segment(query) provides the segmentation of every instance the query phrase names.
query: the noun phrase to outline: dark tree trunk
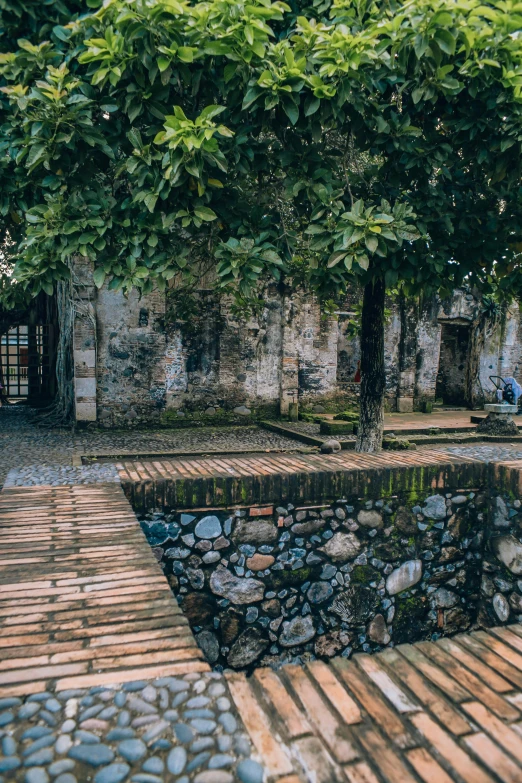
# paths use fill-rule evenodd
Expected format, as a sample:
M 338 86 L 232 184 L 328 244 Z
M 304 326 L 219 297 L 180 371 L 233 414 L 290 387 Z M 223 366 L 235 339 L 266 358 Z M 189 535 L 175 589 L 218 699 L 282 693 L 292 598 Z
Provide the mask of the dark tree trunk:
M 376 452 L 381 450 L 384 424 L 385 368 L 384 359 L 384 324 L 385 282 L 380 279 L 366 285 L 363 298 L 361 338 L 361 372 L 360 417 L 356 450 L 360 452 Z

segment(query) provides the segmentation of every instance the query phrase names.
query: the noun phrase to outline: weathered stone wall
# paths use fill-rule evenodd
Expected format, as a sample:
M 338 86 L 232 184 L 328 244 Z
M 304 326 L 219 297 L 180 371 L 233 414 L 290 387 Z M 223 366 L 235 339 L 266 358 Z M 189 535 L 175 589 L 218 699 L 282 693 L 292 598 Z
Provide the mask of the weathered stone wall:
M 354 497 L 321 507 L 297 508 L 287 502 L 284 506 L 213 512 L 151 513 L 141 525 L 210 662 L 222 666 L 243 667 L 272 664 L 313 656 L 351 655 L 355 651 L 373 652 L 391 644 L 427 639 L 468 629 L 476 620 L 479 600 L 486 498 L 482 491 L 459 490 L 433 495 L 411 493 L 377 500 Z
M 163 321 L 165 310 L 165 297 L 158 292 L 140 298 L 137 292 L 133 290 L 127 298 L 121 293 L 110 292 L 105 286 L 97 292 L 96 307 L 97 329 L 97 390 L 98 420 L 102 426 L 132 425 L 159 420 L 166 401 L 165 359 L 167 346 Z
M 459 483 L 473 477 L 462 464 L 451 476 L 451 485 L 430 493 L 421 482 L 414 488 L 415 471 L 403 482 L 391 482 L 387 495 L 376 499 L 380 479 L 376 471 L 366 471 L 362 477 L 363 493 L 313 506 L 285 504 L 202 511 L 152 511 L 143 515 L 142 527 L 211 664 L 238 668 L 337 655 L 348 657 L 356 651 L 374 652 L 388 646 L 448 635 L 474 628 L 522 622 L 522 473 L 518 467 L 492 465 L 476 473 L 480 486 Z
M 491 467 L 491 493 L 489 503 L 489 523 L 486 530 L 486 534 L 481 591 L 482 597 L 479 616 L 479 623 L 485 627 L 512 622 L 522 622 L 522 496 L 519 470 Z
M 247 320 L 237 320 L 230 299 L 218 296 L 210 286 L 198 294 L 196 314 L 185 322 L 177 320 L 167 295 L 157 292 L 141 298 L 134 290 L 128 297 L 108 290 L 107 285 L 97 292 L 90 281 L 83 279 L 82 290 L 87 292 L 91 318 L 77 318 L 77 350 L 83 351 L 82 329 L 89 328 L 90 339 L 96 342 L 88 356 L 78 354 L 76 377 L 77 393 L 80 414 L 105 426 L 134 426 L 144 423 L 237 422 L 249 416 L 266 417 L 287 413 L 290 402 L 299 402 L 302 410 L 342 410 L 358 400 L 359 385 L 354 380 L 360 355 L 359 340 L 346 334 L 348 322 L 353 316 L 359 297 L 357 290 L 348 295 L 340 313 L 324 318 L 314 297 L 276 285 L 266 287 L 263 311 Z M 505 318 L 485 325 L 482 332 L 476 328 L 478 303 L 470 293 L 458 290 L 449 301 L 425 300 L 421 305 L 407 300 L 386 303 L 391 312 L 386 326 L 385 345 L 387 408 L 408 412 L 436 398 L 442 324 L 455 331 L 468 325 L 472 340 L 481 339 L 477 369 L 478 399 L 492 396 L 489 374 L 516 375 L 522 360 L 520 313 L 517 305 L 512 307 Z M 455 365 L 461 387 L 464 355 Z M 91 269 L 80 264 L 82 276 Z M 81 392 L 87 383 L 89 394 Z

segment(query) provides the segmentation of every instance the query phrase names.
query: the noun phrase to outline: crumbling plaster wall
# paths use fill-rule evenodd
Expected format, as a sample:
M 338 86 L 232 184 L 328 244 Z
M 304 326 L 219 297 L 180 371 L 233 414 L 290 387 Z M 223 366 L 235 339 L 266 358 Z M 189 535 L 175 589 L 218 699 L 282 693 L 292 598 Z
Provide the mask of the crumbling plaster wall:
M 96 408 L 98 424 L 108 427 L 160 422 L 165 411 L 181 418 L 198 414 L 228 413 L 239 407 L 264 416 L 287 412 L 289 403 L 298 399 L 303 409 L 327 403 L 338 408 L 356 399 L 358 387 L 353 381 L 360 355 L 358 339 L 346 335 L 347 319 L 357 298 L 356 292 L 338 316 L 323 317 L 318 301 L 303 292 L 271 284 L 264 293 L 263 311 L 245 321 L 234 316 L 232 301 L 210 290 L 200 292 L 200 314 L 190 326 L 176 321 L 169 309 L 168 295 L 158 292 L 142 297 L 134 290 L 128 297 L 104 287 L 96 292 L 93 286 L 90 301 L 96 320 Z M 476 324 L 478 301 L 467 291 L 457 291 L 451 299 L 441 303 L 432 297 L 417 305 L 410 302 L 387 305 L 391 311 L 386 327 L 385 346 L 388 409 L 409 410 L 435 398 L 442 323 Z M 522 359 L 520 310 L 515 304 L 504 318 L 486 326 L 479 361 L 479 382 L 488 397 L 492 392 L 489 374 L 516 375 Z
M 97 292 L 96 307 L 98 347 L 97 356 L 97 390 L 98 420 L 102 426 L 133 425 L 158 420 L 166 402 L 166 339 L 164 327 L 165 301 L 164 293 L 156 292 L 140 298 L 138 292 L 132 291 L 128 296 L 110 291 L 105 286 Z

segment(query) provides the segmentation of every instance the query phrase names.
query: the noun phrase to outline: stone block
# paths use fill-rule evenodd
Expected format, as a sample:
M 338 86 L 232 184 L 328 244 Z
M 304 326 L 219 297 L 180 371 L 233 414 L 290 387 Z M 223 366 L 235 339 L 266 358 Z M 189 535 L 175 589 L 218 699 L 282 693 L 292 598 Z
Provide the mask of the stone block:
M 414 397 L 397 397 L 397 412 L 402 413 L 409 413 L 413 412 Z

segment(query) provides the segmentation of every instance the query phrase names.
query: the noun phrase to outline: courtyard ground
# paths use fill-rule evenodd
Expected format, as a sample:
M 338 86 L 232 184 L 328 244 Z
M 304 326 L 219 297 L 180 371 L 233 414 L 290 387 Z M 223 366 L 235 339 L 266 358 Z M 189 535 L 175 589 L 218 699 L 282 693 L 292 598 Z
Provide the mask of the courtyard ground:
M 46 429 L 38 426 L 38 413 L 24 406 L 14 405 L 0 408 L 0 485 L 4 484 L 9 474 L 6 486 L 43 485 L 64 485 L 74 483 L 96 483 L 119 481 L 111 460 L 78 466 L 77 454 L 124 453 L 130 455 L 161 453 L 179 455 L 194 455 L 272 452 L 306 452 L 310 449 L 304 444 L 284 435 L 255 426 L 170 429 L 163 428 L 140 430 Z M 465 428 L 468 434 L 477 426 L 470 423 L 470 411 L 446 411 L 433 414 L 386 414 L 385 426 L 388 431 L 425 430 L 429 427 L 444 429 Z M 491 461 L 522 459 L 522 443 L 459 443 L 463 433 L 455 433 L 450 442 L 436 445 L 430 442 L 425 448 Z M 299 430 L 319 437 L 319 424 L 299 422 Z M 421 440 L 417 448 L 424 448 Z

